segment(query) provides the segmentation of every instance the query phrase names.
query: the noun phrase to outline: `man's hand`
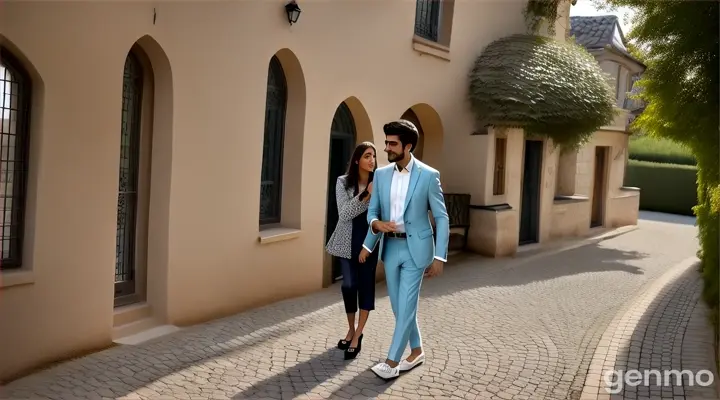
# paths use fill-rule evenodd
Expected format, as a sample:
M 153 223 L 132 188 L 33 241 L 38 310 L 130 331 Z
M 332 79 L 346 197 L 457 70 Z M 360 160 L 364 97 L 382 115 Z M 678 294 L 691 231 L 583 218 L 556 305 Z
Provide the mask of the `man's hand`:
M 366 260 L 370 253 L 363 247 L 361 250 L 359 257 L 359 262 L 361 263 L 365 263 Z
M 372 228 L 374 232 L 383 232 L 385 233 L 394 232 L 396 228 L 396 226 L 394 222 L 385 222 L 377 220 L 373 221 Z
M 443 271 L 444 265 L 445 264 L 441 261 L 436 259 L 435 258 L 432 264 L 425 272 L 425 277 L 428 278 L 432 278 L 441 275 Z

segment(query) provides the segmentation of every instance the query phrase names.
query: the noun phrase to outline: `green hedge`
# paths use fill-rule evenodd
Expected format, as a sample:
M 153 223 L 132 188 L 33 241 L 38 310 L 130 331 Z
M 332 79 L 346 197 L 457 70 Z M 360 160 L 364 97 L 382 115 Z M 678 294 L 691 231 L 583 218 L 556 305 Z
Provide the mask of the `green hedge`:
M 634 136 L 630 138 L 629 149 L 629 158 L 634 160 L 686 165 L 697 165 L 696 159 L 690 150 L 683 146 L 668 139 L 663 139 L 646 136 Z
M 639 187 L 641 189 L 640 196 L 640 209 L 645 210 L 693 216 L 693 208 L 697 203 L 697 170 L 695 166 L 649 162 L 633 160 L 629 160 L 625 178 L 625 186 Z

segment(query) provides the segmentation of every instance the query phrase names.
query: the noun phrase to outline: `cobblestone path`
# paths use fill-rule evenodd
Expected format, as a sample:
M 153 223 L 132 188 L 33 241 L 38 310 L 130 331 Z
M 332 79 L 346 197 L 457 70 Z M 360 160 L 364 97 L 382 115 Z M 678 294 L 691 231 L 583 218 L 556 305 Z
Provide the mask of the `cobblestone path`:
M 655 282 L 610 323 L 595 351 L 587 377 L 581 399 L 595 400 L 624 399 L 638 400 L 685 399 L 716 399 L 720 398 L 714 381 L 717 377 L 712 329 L 708 326 L 709 309 L 702 299 L 703 280 L 698 270 L 699 260 L 693 257 L 674 267 Z M 630 385 L 633 380 L 639 384 Z M 630 375 L 632 370 L 636 378 Z
M 355 361 L 345 362 L 340 351 L 333 349 L 338 339 L 345 335 L 346 325 L 338 287 L 191 328 L 139 345 L 116 347 L 10 383 L 0 398 L 97 399 L 101 398 L 182 399 L 386 398 L 391 399 L 579 399 L 586 385 L 589 370 L 602 336 L 619 313 L 671 269 L 697 252 L 696 228 L 691 224 L 642 220 L 639 229 L 608 240 L 547 256 L 494 261 L 470 257 L 447 267 L 444 276 L 423 282 L 419 315 L 427 358 L 426 364 L 390 383 L 380 382 L 368 368 L 385 357 L 392 333 L 393 317 L 383 283 L 378 286 L 377 311 L 371 314 L 361 353 Z

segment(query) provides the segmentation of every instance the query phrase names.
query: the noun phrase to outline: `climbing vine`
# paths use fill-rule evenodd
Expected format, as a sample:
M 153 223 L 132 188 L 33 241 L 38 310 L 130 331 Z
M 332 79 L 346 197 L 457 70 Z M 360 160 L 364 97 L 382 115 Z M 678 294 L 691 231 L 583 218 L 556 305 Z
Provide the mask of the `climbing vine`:
M 531 33 L 537 33 L 543 21 L 548 21 L 548 34 L 555 35 L 555 22 L 558 18 L 558 10 L 560 3 L 565 0 L 529 0 L 524 11 L 526 22 Z

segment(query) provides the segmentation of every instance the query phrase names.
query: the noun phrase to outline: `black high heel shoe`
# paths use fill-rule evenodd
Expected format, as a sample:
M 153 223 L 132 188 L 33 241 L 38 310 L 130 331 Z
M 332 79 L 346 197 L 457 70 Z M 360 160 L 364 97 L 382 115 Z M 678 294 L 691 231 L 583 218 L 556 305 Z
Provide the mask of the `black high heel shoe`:
M 344 359 L 347 360 L 355 359 L 360 352 L 361 350 L 362 345 L 362 341 L 364 334 L 361 334 L 359 338 L 358 339 L 358 343 L 357 347 L 348 347 L 345 351 L 344 355 Z
M 350 342 L 343 339 L 344 340 L 340 340 L 337 345 L 337 348 L 341 350 L 346 350 L 349 348 Z
M 351 340 L 347 340 L 343 339 L 339 341 L 337 345 L 337 348 L 341 350 L 347 350 L 349 347 L 351 343 Z

